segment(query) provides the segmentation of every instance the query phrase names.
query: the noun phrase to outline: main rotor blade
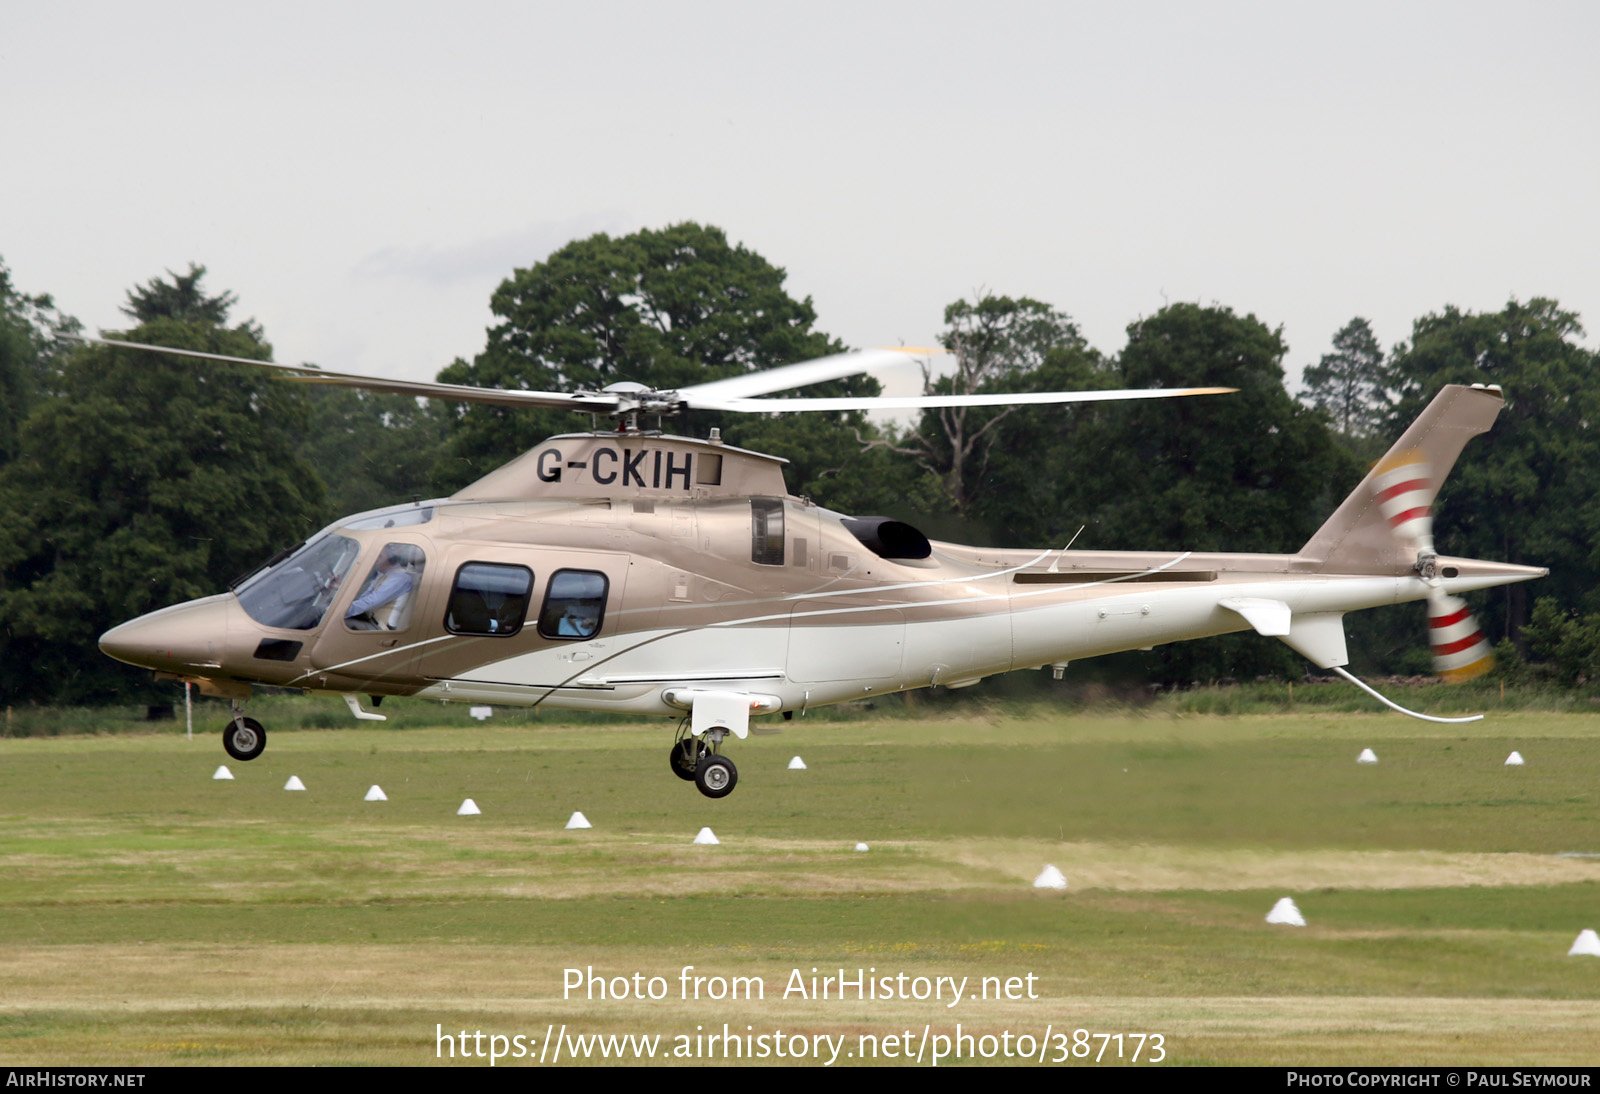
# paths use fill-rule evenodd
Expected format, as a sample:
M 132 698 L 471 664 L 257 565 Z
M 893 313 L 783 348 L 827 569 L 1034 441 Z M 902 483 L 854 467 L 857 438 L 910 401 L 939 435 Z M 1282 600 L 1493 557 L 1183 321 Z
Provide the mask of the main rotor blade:
M 490 388 L 432 382 L 399 380 L 328 371 L 252 359 L 117 340 L 78 336 L 79 341 L 252 366 L 272 371 L 285 380 L 345 387 L 445 400 L 517 407 L 548 407 L 578 411 L 608 413 L 617 408 L 617 400 L 611 396 Z
M 747 396 L 818 383 L 903 362 L 906 354 L 933 352 L 914 348 L 891 348 L 840 354 L 681 389 L 672 402 L 695 409 L 761 413 L 856 410 L 898 410 L 964 406 L 1000 406 L 1165 398 L 1234 392 L 1231 388 L 1146 389 L 1097 391 L 883 397 L 751 398 Z M 546 407 L 612 415 L 634 407 L 629 393 L 569 393 L 496 388 L 383 378 L 126 341 L 78 336 L 79 341 L 250 366 L 272 372 L 286 380 L 453 401 L 513 407 Z
M 618 409 L 618 400 L 611 396 L 494 388 L 427 382 L 395 380 L 337 373 L 306 372 L 283 377 L 292 381 L 359 388 L 367 390 L 451 401 L 524 408 L 545 407 L 606 414 Z
M 906 362 L 907 355 L 941 353 L 945 351 L 910 347 L 899 347 L 847 352 L 682 388 L 677 393 L 695 408 L 722 408 L 725 401 L 812 385 Z
M 1056 404 L 1168 398 L 1233 393 L 1238 389 L 1215 387 L 1178 389 L 1136 389 L 998 394 L 939 395 L 868 397 L 765 399 L 726 399 L 714 401 L 692 400 L 690 405 L 699 409 L 762 413 L 855 410 L 896 410 L 972 406 L 1004 406 L 1030 404 Z

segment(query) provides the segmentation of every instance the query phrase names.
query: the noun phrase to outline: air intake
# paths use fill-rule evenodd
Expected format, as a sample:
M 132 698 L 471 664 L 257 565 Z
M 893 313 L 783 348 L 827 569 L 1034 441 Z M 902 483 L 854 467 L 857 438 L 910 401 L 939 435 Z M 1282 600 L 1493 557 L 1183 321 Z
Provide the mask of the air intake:
M 863 518 L 844 518 L 841 523 L 867 548 L 882 558 L 915 560 L 929 558 L 932 548 L 926 536 L 909 524 L 886 517 L 867 517 Z

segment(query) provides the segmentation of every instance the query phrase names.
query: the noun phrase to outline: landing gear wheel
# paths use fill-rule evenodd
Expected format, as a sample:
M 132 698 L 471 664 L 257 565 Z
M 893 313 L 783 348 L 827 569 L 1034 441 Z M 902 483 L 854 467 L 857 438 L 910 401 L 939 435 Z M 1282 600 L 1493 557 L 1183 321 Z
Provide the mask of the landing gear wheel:
M 223 745 L 229 756 L 238 761 L 250 761 L 260 755 L 265 748 L 266 736 L 263 726 L 253 718 L 244 717 L 226 724 L 223 733 Z
M 687 737 L 671 746 L 670 761 L 672 772 L 684 781 L 695 781 L 697 765 L 708 755 L 708 750 L 702 742 L 696 739 Z
M 712 755 L 702 760 L 697 766 L 694 776 L 697 787 L 703 795 L 712 798 L 720 798 L 730 794 L 737 784 L 737 771 L 733 763 L 725 757 L 718 755 Z

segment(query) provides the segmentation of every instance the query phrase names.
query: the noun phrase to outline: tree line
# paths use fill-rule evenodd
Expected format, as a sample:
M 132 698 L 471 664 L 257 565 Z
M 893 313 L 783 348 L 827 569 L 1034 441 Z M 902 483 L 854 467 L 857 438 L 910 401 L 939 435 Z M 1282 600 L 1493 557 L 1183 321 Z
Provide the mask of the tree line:
M 1000 546 L 1288 552 L 1298 548 L 1443 383 L 1502 384 L 1508 403 L 1493 431 L 1469 445 L 1437 503 L 1436 538 L 1443 553 L 1546 565 L 1553 571 L 1538 587 L 1511 585 L 1475 605 L 1509 667 L 1532 655 L 1568 684 L 1600 677 L 1600 483 L 1594 422 L 1600 422 L 1600 355 L 1583 347 L 1580 319 L 1551 300 L 1512 301 L 1496 313 L 1468 313 L 1448 306 L 1415 320 L 1409 339 L 1385 350 L 1360 317 L 1336 333 L 1296 399 L 1286 388 L 1283 331 L 1223 306 L 1176 303 L 1129 324 L 1127 346 L 1111 355 L 1090 345 L 1066 310 L 1031 298 L 984 294 L 946 306 L 941 341 L 954 368 L 926 379 L 930 392 L 1008 392 L 1135 387 L 1231 386 L 1232 397 L 1114 404 L 929 410 L 907 426 L 883 426 L 860 413 L 694 416 L 669 428 L 701 436 L 714 425 L 730 443 L 787 457 L 790 489 L 843 513 L 898 515 L 935 537 Z M 350 512 L 453 492 L 552 434 L 588 427 L 568 412 L 440 403 L 276 379 L 249 367 L 190 362 L 74 340 L 82 328 L 46 295 L 25 295 L 0 264 L 0 689 L 7 702 L 141 701 L 156 696 L 147 675 L 102 657 L 95 639 L 118 621 L 221 590 L 264 559 Z M 820 329 L 812 303 L 786 292 L 784 271 L 711 226 L 687 224 L 576 241 L 504 280 L 490 299 L 495 320 L 482 350 L 439 371 L 441 382 L 561 391 L 631 380 L 669 389 L 842 351 L 846 347 Z M 123 339 L 247 358 L 272 359 L 266 332 L 253 320 L 235 321 L 236 297 L 206 288 L 202 265 L 130 288 Z M 1279 643 L 1244 634 L 1124 656 L 1123 671 L 1165 682 L 1302 674 L 1307 667 Z M 1401 609 L 1349 617 L 1354 667 L 1365 673 L 1428 671 L 1423 614 Z M 876 395 L 876 381 L 853 376 L 796 394 Z

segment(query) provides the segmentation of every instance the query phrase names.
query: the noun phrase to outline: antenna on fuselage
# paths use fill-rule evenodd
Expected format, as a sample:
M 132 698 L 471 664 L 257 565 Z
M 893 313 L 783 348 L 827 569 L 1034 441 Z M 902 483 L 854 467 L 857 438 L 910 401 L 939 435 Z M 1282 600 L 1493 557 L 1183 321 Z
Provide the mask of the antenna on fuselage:
M 1484 719 L 1482 714 L 1463 717 L 1447 717 L 1427 715 L 1410 710 L 1387 698 L 1340 666 L 1328 666 L 1336 673 L 1395 711 L 1417 719 L 1437 723 L 1453 724 L 1473 722 Z
M 1059 573 L 1059 565 L 1066 552 L 1070 549 L 1072 545 L 1085 529 L 1087 525 L 1081 525 L 1078 530 L 1064 547 L 1058 552 L 1056 557 L 1052 562 L 1047 572 L 1050 573 Z

